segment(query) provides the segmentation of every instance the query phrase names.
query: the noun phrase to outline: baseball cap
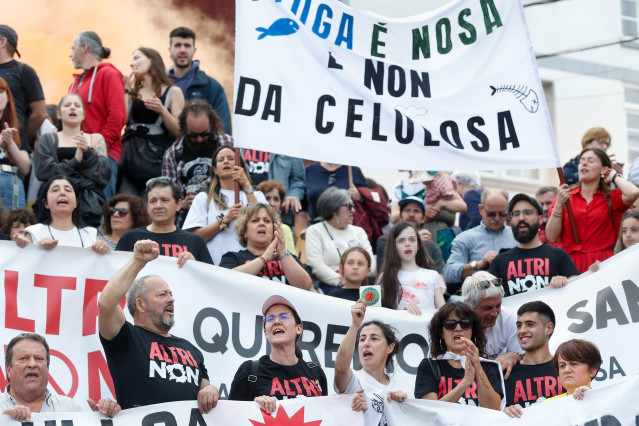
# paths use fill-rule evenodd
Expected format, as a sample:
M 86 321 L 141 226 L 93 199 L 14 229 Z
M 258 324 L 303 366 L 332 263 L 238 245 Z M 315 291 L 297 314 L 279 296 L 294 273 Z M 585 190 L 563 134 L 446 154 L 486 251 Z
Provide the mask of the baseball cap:
M 18 37 L 16 32 L 10 27 L 6 25 L 0 25 L 0 37 L 2 37 L 6 38 L 8 42 L 15 50 L 15 51 L 19 58 L 21 56 L 17 49 L 17 45 Z
M 282 296 L 278 295 L 273 295 L 268 298 L 264 303 L 262 307 L 262 314 L 265 315 L 270 308 L 275 305 L 281 304 L 290 307 L 293 311 L 299 315 L 298 311 L 295 307 L 289 300 Z
M 404 207 L 410 203 L 414 203 L 419 205 L 424 213 L 426 208 L 424 200 L 416 196 L 410 196 L 405 198 L 404 198 L 399 201 L 400 211 L 403 210 Z
M 534 198 L 526 194 L 522 193 L 517 193 L 519 194 L 514 195 L 510 201 L 508 207 L 508 213 L 512 212 L 515 204 L 520 201 L 526 201 L 533 205 L 538 211 L 539 215 L 543 215 L 543 208 L 539 202 Z

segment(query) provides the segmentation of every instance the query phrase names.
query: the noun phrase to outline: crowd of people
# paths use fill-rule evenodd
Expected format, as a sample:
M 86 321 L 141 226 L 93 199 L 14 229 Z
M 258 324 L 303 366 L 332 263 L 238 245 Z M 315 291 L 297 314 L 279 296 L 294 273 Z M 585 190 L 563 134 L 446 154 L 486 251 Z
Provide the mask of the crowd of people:
M 535 195 L 509 193 L 501 188 L 483 188 L 478 172 L 412 171 L 394 186 L 390 196 L 358 168 L 325 162 L 305 164 L 300 158 L 233 147 L 229 105 L 221 85 L 198 67 L 194 31 L 180 26 L 168 34 L 172 65 L 167 71 L 158 50 L 141 46 L 132 53 L 131 71 L 123 74 L 105 60 L 111 54 L 94 31 L 84 31 L 73 38 L 70 58 L 78 71 L 49 118 L 37 72 L 16 59 L 18 36 L 10 26 L 0 24 L 0 239 L 14 240 L 20 248 L 34 243 L 49 251 L 59 245 L 90 248 L 101 256 L 113 250 L 133 252 L 131 259 L 108 283 L 99 299 L 99 332 L 115 387 L 117 401 L 88 402 L 90 407 L 112 416 L 122 408 L 183 399 L 196 399 L 202 413 L 213 409 L 219 397 L 198 347 L 169 333 L 173 323 L 173 299 L 168 283 L 158 276 L 136 277 L 145 264 L 161 255 L 176 258 L 181 267 L 188 261 L 205 262 L 324 295 L 353 301 L 351 325 L 339 349 L 335 363 L 334 391 L 354 394 L 353 409 L 365 412 L 366 425 L 386 425 L 383 399 L 402 402 L 409 396 L 393 382 L 393 357 L 399 350 L 398 331 L 379 321 L 364 321 L 367 304 L 361 299 L 361 287 L 380 285 L 382 307 L 422 315 L 422 311 L 437 310 L 429 326 L 430 356 L 421 362 L 416 376 L 414 397 L 483 406 L 519 417 L 533 401 L 516 399 L 514 381 L 549 376 L 541 399 L 569 394 L 580 400 L 602 362 L 596 347 L 587 341 L 564 342 L 553 356 L 547 346 L 555 326 L 554 312 L 543 302 L 524 304 L 516 315 L 501 309 L 502 298 L 547 287 L 557 288 L 639 241 L 639 182 L 628 180 L 613 155 L 606 154 L 612 138 L 604 128 L 590 128 L 583 137 L 581 152 L 565 166 L 566 184 L 539 188 Z M 263 304 L 264 332 L 272 352 L 240 366 L 231 385 L 230 399 L 256 401 L 267 413 L 275 411 L 275 400 L 289 396 L 278 389 L 297 389 L 294 395 L 319 396 L 329 393 L 322 367 L 303 360 L 295 343 L 304 330 L 299 310 L 287 299 L 275 295 Z M 49 348 L 41 335 L 22 334 L 8 344 L 6 361 L 9 377 L 19 367 L 40 369 L 40 387 L 25 389 L 13 380 L 0 399 L 0 407 L 17 420 L 26 420 L 31 412 L 80 409 L 78 405 L 50 395 L 46 391 Z M 158 347 L 167 347 L 196 380 L 170 386 L 144 377 L 146 356 Z M 128 323 L 118 303 L 125 295 L 133 323 Z M 353 370 L 349 364 L 357 349 L 361 369 Z M 636 176 L 637 160 L 628 175 Z

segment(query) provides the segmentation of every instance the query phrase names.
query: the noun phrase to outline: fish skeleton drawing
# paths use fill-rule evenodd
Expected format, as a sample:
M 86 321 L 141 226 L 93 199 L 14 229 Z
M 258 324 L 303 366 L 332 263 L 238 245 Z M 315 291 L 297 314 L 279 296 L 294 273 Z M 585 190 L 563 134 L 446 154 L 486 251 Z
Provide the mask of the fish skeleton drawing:
M 508 92 L 513 94 L 527 110 L 531 113 L 536 113 L 539 107 L 539 101 L 538 96 L 534 90 L 530 89 L 526 86 L 522 85 L 503 85 L 498 87 L 490 86 L 492 90 L 491 96 L 492 96 L 499 92 Z
M 293 34 L 299 30 L 299 26 L 296 22 L 291 19 L 287 18 L 281 18 L 272 23 L 268 29 L 261 27 L 256 28 L 257 31 L 261 33 L 258 38 L 258 41 L 268 36 L 284 36 L 288 35 Z

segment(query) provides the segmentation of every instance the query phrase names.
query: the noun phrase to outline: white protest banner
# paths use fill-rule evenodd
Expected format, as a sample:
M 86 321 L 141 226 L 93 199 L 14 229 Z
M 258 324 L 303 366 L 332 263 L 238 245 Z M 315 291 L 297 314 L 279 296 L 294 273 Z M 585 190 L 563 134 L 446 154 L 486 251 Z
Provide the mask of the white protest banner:
M 603 363 L 596 377 L 594 386 L 604 381 L 612 381 L 625 377 L 639 374 L 639 364 L 637 358 L 639 344 L 633 336 L 639 335 L 639 269 L 636 264 L 639 253 L 639 244 L 625 250 L 602 263 L 598 273 L 587 272 L 568 282 L 567 286 L 559 289 L 549 288 L 523 293 L 504 299 L 503 304 L 516 312 L 519 306 L 529 301 L 542 300 L 552 308 L 556 317 L 555 330 L 550 340 L 550 349 L 552 353 L 564 341 L 577 338 L 592 341 L 597 345 L 602 355 Z
M 464 426 L 493 425 L 503 425 L 536 426 L 545 424 L 556 425 L 634 425 L 639 417 L 639 406 L 636 401 L 636 396 L 639 391 L 639 377 L 635 376 L 609 385 L 599 389 L 591 389 L 586 392 L 583 400 L 577 400 L 570 396 L 525 408 L 521 418 L 511 418 L 501 411 L 429 400 L 408 400 L 403 403 L 392 402 L 386 405 L 386 414 L 389 425 L 415 426 L 427 424 L 432 426 L 447 425 Z
M 130 257 L 130 253 L 115 252 L 100 256 L 88 249 L 61 247 L 48 251 L 33 245 L 21 250 L 12 242 L 1 241 L 0 246 L 0 322 L 0 338 L 4 345 L 21 331 L 37 332 L 45 336 L 51 348 L 50 391 L 81 399 L 113 396 L 113 385 L 97 334 L 97 297 L 106 282 Z M 262 328 L 261 306 L 266 298 L 276 293 L 285 296 L 296 306 L 304 323 L 304 333 L 300 343 L 305 359 L 324 367 L 331 395 L 335 355 L 351 321 L 350 310 L 351 302 L 304 291 L 264 279 L 189 260 L 181 270 L 174 258 L 161 257 L 146 266 L 141 274 L 155 273 L 166 279 L 174 293 L 176 324 L 171 332 L 192 342 L 203 352 L 211 382 L 219 387 L 222 397 L 226 397 L 235 373 L 242 362 L 262 356 L 269 350 Z M 639 271 L 634 260 L 639 252 L 637 245 L 603 263 L 601 271 L 595 274 L 585 274 L 561 289 L 548 289 L 506 298 L 503 304 L 515 310 L 525 301 L 541 299 L 549 303 L 557 315 L 557 326 L 550 342 L 554 349 L 560 342 L 573 338 L 583 338 L 595 342 L 603 352 L 604 364 L 593 386 L 602 385 L 601 381 L 639 374 L 639 366 L 634 356 L 639 350 L 639 342 L 631 336 L 639 335 Z M 428 352 L 427 329 L 433 310 L 416 317 L 405 311 L 395 311 L 382 308 L 368 308 L 365 320 L 377 319 L 390 324 L 398 330 L 402 348 L 396 358 L 396 381 L 399 387 L 412 397 L 417 366 Z M 0 356 L 0 391 L 7 385 L 3 350 Z
M 99 413 L 90 412 L 82 413 L 50 413 L 32 414 L 30 426 L 49 426 L 60 424 L 91 426 L 150 426 L 154 425 L 187 426 L 223 425 L 228 426 L 270 426 L 340 426 L 346 424 L 354 426 L 363 426 L 363 416 L 361 412 L 353 412 L 351 408 L 352 396 L 340 395 L 315 398 L 299 398 L 280 401 L 275 412 L 271 415 L 260 410 L 258 404 L 252 402 L 220 401 L 217 406 L 207 414 L 200 414 L 195 403 L 191 401 L 173 402 L 129 409 L 121 412 L 112 419 L 107 419 Z M 11 420 L 8 415 L 0 415 L 0 426 L 13 426 L 22 423 Z
M 336 0 L 236 0 L 235 106 L 234 113 L 236 146 L 321 161 L 367 167 L 422 170 L 478 170 L 547 168 L 560 166 L 549 116 L 524 16 L 521 2 L 509 0 L 459 0 L 451 2 L 436 11 L 402 19 L 388 18 L 364 11 L 355 10 Z

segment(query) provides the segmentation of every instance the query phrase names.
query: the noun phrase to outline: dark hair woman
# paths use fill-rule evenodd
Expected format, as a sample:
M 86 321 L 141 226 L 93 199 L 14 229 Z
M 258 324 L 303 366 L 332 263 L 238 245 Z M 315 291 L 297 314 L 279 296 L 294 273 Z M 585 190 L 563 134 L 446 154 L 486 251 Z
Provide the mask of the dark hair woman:
M 58 114 L 62 127 L 60 131 L 43 135 L 36 146 L 34 156 L 34 164 L 36 176 L 40 181 L 45 181 L 56 175 L 64 175 L 69 177 L 78 191 L 79 212 L 84 223 L 94 227 L 99 226 L 102 214 L 102 206 L 106 202 L 103 192 L 111 176 L 111 170 L 107 154 L 107 150 L 104 138 L 98 133 L 89 134 L 82 131 L 82 123 L 85 118 L 85 111 L 83 101 L 78 95 L 69 94 L 62 97 L 58 106 Z
M 113 196 L 103 207 L 103 218 L 106 235 L 97 235 L 100 239 L 108 244 L 111 250 L 115 250 L 118 242 L 123 234 L 130 229 L 139 228 L 149 225 L 151 222 L 145 203 L 140 197 L 126 193 L 120 193 Z
M 308 397 L 324 396 L 328 395 L 326 377 L 321 367 L 313 363 L 307 362 L 302 359 L 302 354 L 296 343 L 303 333 L 303 324 L 298 312 L 294 305 L 284 297 L 275 295 L 268 298 L 262 306 L 262 313 L 264 317 L 264 334 L 272 348 L 270 355 L 264 355 L 257 361 L 246 361 L 239 368 L 232 382 L 228 400 L 253 401 L 257 402 L 264 411 L 271 413 L 275 411 L 276 401 L 300 395 Z M 292 386 L 286 390 L 281 386 L 274 386 L 275 383 L 283 383 L 290 380 L 296 380 L 301 382 L 301 386 Z M 257 376 L 256 380 L 250 381 L 248 376 Z
M 105 253 L 110 251 L 109 246 L 104 242 L 97 239 L 97 231 L 95 227 L 84 226 L 78 210 L 78 192 L 70 179 L 64 176 L 54 176 L 41 186 L 36 206 L 39 222 L 26 228 L 24 234 L 16 236 L 16 242 L 19 247 L 24 248 L 30 243 L 35 243 L 46 249 L 52 249 L 58 245 L 77 247 L 90 247 L 97 253 Z
M 179 87 L 174 86 L 166 74 L 166 70 L 161 56 L 155 49 L 141 47 L 134 51 L 130 64 L 131 72 L 125 76 L 125 86 L 127 90 L 126 102 L 128 117 L 128 124 L 123 139 L 122 180 L 119 192 L 127 192 L 143 197 L 147 180 L 161 175 L 162 160 L 164 153 L 180 134 L 178 118 L 185 104 L 184 95 Z M 143 158 L 143 162 L 135 159 L 136 155 Z M 139 155 L 143 150 L 146 155 Z
M 614 255 L 613 248 L 617 239 L 622 214 L 639 198 L 639 189 L 614 170 L 608 156 L 600 149 L 591 147 L 583 149 L 579 157 L 579 182 L 570 188 L 565 184 L 561 185 L 559 192 L 550 209 L 546 232 L 549 241 L 558 243 L 559 247 L 567 251 L 581 273 L 585 272 L 595 261 L 602 261 Z M 577 230 L 582 230 L 579 235 L 580 244 L 576 244 L 565 207 L 568 202 L 572 207 Z M 611 190 L 610 184 L 614 184 L 617 188 Z
M 362 324 L 366 310 L 366 303 L 360 299 L 351 308 L 352 322 L 346 334 L 339 347 L 335 361 L 334 388 L 339 393 L 355 393 L 363 389 L 368 408 L 364 414 L 364 424 L 368 426 L 387 425 L 383 410 L 374 409 L 373 407 L 384 407 L 385 400 L 402 402 L 408 397 L 406 393 L 397 389 L 393 374 L 394 368 L 394 356 L 399 352 L 400 343 L 393 329 L 388 325 L 376 320 L 370 321 Z M 360 369 L 356 370 L 350 369 L 356 345 L 358 350 Z
M 4 79 L 0 77 L 0 164 L 2 168 L 0 172 L 0 201 L 7 209 L 24 208 L 26 204 L 25 192 L 21 176 L 28 176 L 31 165 L 31 160 L 27 151 L 22 149 L 18 129 L 18 122 L 13 97 L 8 84 Z
M 429 330 L 431 355 L 434 359 L 424 358 L 418 368 L 415 386 L 415 398 L 427 399 L 472 405 L 499 410 L 503 408 L 501 402 L 503 394 L 503 379 L 499 363 L 480 359 L 480 355 L 485 354 L 486 340 L 482 323 L 479 317 L 470 306 L 462 302 L 444 304 L 431 319 Z

